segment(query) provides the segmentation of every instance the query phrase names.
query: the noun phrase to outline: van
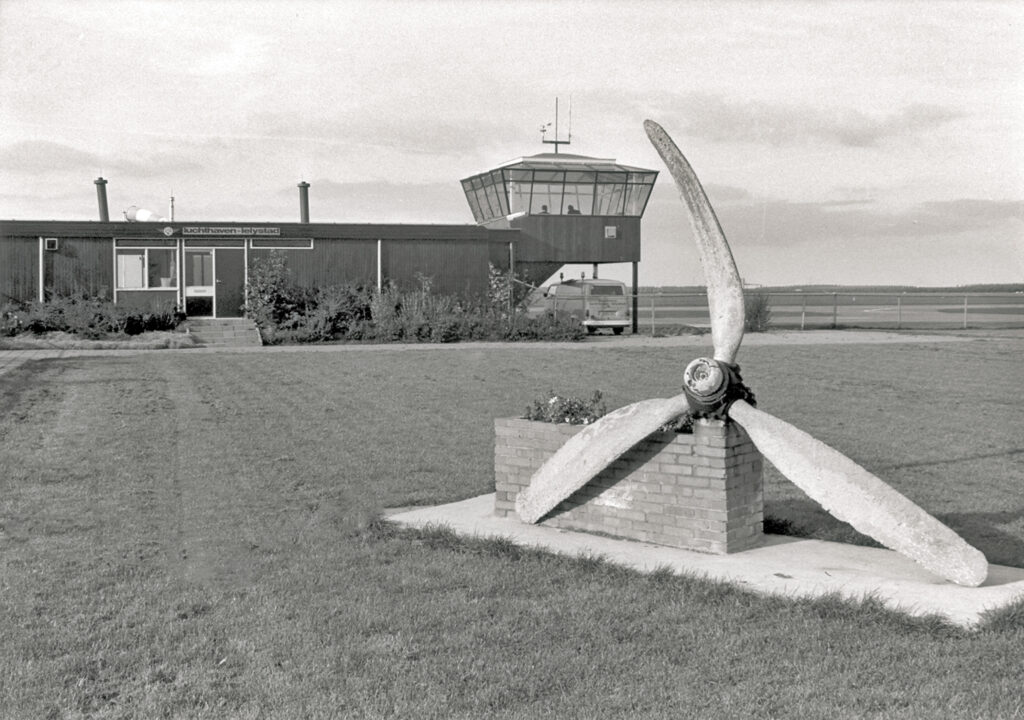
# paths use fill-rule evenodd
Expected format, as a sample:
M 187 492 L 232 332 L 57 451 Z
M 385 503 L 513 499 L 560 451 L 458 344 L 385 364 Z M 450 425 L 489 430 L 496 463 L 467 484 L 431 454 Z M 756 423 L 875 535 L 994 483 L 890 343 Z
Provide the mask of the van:
M 613 280 L 580 278 L 554 284 L 544 289 L 543 294 L 528 310 L 528 314 L 535 317 L 542 315 L 573 318 L 581 322 L 590 335 L 601 328 L 608 328 L 618 336 L 630 323 L 629 297 L 624 283 Z

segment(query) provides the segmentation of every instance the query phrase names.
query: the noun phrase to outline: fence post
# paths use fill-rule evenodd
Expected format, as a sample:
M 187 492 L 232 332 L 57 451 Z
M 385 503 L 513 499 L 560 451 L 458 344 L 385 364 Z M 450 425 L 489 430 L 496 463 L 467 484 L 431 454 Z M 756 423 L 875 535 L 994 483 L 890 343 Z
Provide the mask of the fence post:
M 897 295 L 897 315 L 896 328 L 899 329 L 901 328 L 901 296 Z
M 963 303 L 963 329 L 967 330 L 968 326 L 968 297 L 965 293 Z
M 651 294 L 650 299 L 650 308 L 651 330 L 651 334 L 653 338 L 655 335 L 655 301 L 654 294 Z
M 832 327 L 834 330 L 837 326 L 837 316 L 838 298 L 837 293 L 833 292 L 833 312 Z
M 806 306 L 806 295 L 802 295 L 801 325 L 800 326 L 801 331 L 805 330 Z

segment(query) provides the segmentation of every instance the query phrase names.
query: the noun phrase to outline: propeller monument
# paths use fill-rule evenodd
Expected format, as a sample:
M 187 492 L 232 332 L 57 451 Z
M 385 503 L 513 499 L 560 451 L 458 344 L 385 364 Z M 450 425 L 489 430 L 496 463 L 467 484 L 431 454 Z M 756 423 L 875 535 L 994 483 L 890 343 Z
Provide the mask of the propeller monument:
M 536 523 L 631 447 L 687 411 L 695 417 L 727 419 L 740 425 L 760 451 L 780 472 L 835 517 L 916 562 L 934 574 L 961 585 L 979 586 L 987 577 L 988 565 L 984 555 L 931 515 L 847 457 L 794 426 L 755 407 L 753 394 L 743 383 L 735 359 L 742 341 L 745 316 L 742 284 L 732 253 L 716 216 L 694 171 L 667 133 L 659 124 L 647 119 L 644 124 L 647 135 L 668 168 L 687 206 L 706 279 L 712 332 L 713 357 L 693 360 L 683 372 L 683 393 L 671 398 L 644 400 L 613 411 L 571 438 L 533 475 L 529 486 L 516 497 L 516 512 L 525 523 Z

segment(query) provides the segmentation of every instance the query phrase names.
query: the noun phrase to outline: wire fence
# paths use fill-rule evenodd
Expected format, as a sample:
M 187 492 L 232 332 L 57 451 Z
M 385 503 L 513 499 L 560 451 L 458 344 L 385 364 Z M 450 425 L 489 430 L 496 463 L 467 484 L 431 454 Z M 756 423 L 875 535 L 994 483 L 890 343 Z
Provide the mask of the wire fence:
M 1024 328 L 1024 293 L 830 292 L 748 292 L 768 297 L 771 328 L 804 330 L 830 328 L 912 329 Z M 654 334 L 682 327 L 707 327 L 710 323 L 706 293 L 639 293 L 638 298 L 638 329 Z

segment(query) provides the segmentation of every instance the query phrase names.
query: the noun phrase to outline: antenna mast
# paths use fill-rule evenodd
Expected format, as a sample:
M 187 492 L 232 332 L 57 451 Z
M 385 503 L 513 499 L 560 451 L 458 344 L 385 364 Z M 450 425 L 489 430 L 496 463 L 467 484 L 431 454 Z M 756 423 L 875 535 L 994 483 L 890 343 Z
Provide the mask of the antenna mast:
M 547 140 L 544 136 L 551 123 L 541 126 L 542 139 L 542 143 L 547 144 L 553 144 L 555 147 L 554 151 L 557 155 L 559 145 L 567 145 L 571 143 L 571 96 L 570 99 L 570 122 L 568 140 L 558 140 L 559 133 L 558 129 L 559 107 L 558 99 L 556 96 L 555 111 L 555 131 L 553 140 Z

